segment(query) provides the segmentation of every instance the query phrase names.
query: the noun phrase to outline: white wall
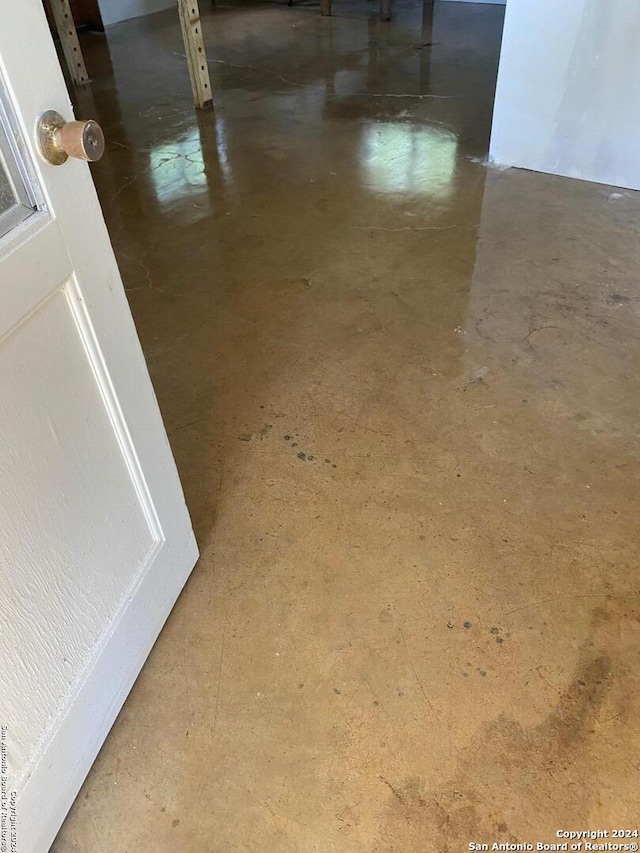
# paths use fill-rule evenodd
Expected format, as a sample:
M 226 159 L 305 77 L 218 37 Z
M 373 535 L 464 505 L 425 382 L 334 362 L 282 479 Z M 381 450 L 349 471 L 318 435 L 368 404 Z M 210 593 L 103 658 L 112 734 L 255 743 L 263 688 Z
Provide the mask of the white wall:
M 506 5 L 507 0 L 443 0 L 443 2 L 469 2 L 491 4 Z
M 637 0 L 518 0 L 507 5 L 489 158 L 498 163 L 636 189 L 640 189 L 640 5 Z
M 99 5 L 104 25 L 108 26 L 117 22 L 163 10 L 170 7 L 175 6 L 175 0 L 99 0 Z

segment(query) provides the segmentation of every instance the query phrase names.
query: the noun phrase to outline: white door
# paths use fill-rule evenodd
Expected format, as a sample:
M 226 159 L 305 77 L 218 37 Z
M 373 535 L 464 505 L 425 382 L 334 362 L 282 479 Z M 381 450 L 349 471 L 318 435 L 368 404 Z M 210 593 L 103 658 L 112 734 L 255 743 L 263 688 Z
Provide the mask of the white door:
M 46 853 L 198 556 L 182 491 L 86 161 L 75 159 L 54 167 L 41 158 L 36 140 L 37 118 L 50 109 L 74 118 L 40 0 L 0 0 L 0 363 L 0 781 L 0 848 L 19 853 Z

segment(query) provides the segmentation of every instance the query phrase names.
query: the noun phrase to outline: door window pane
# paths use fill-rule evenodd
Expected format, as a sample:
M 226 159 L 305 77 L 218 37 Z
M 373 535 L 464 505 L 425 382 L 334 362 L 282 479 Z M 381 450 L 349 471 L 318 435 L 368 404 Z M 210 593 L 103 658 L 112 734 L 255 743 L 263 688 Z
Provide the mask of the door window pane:
M 28 156 L 20 137 L 17 123 L 11 120 L 7 94 L 0 79 L 0 239 L 12 229 L 34 213 L 37 207 L 29 175 L 27 160 Z
M 4 164 L 0 164 L 0 213 L 4 213 L 15 204 L 15 197 L 12 186 L 5 169 Z

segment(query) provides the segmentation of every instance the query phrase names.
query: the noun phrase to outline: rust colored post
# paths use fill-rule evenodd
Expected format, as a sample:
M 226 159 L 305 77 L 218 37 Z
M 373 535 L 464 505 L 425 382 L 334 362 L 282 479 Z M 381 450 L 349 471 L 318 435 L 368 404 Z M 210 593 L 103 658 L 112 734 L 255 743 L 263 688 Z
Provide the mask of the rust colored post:
M 51 8 L 67 65 L 72 81 L 76 85 L 84 85 L 88 83 L 89 79 L 74 22 L 69 0 L 51 0 Z
M 198 0 L 178 0 L 178 9 L 188 67 L 195 106 L 201 109 L 211 108 L 213 104 L 210 79 L 199 11 Z

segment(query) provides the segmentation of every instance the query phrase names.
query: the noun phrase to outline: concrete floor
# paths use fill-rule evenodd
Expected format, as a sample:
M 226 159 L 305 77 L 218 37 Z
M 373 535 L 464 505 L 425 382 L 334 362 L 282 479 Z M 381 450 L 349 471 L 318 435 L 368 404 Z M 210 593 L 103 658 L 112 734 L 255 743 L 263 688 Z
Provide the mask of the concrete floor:
M 393 24 L 377 23 L 374 4 L 337 2 L 335 19 L 320 19 L 315 3 L 210 6 L 202 1 L 217 111 L 195 116 L 174 11 L 120 25 L 84 41 L 93 87 L 76 96 L 78 110 L 102 121 L 109 151 L 93 171 L 203 554 L 53 847 L 54 853 L 312 853 L 440 853 L 467 850 L 470 842 L 553 842 L 557 830 L 636 826 L 640 735 L 640 650 L 638 568 L 640 357 L 640 196 L 629 192 L 519 171 L 487 170 L 486 155 L 502 19 L 501 7 L 437 2 L 432 34 L 419 3 L 400 3 Z

